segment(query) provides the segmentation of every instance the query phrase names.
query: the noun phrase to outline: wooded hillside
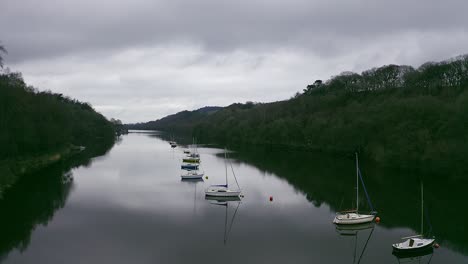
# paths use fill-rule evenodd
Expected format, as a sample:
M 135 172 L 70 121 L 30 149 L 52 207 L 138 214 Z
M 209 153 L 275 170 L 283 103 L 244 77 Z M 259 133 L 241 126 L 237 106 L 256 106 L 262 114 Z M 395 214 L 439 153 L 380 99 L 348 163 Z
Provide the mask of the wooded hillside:
M 437 63 L 426 63 L 416 69 L 410 66 L 389 65 L 365 71 L 360 74 L 348 72 L 343 73 L 323 82 L 319 79 L 289 100 L 270 103 L 259 103 L 233 104 L 211 115 L 200 118 L 196 121 L 190 120 L 190 127 L 182 120 L 159 127 L 162 131 L 177 127 L 184 128 L 201 142 L 213 142 L 232 145 L 262 145 L 314 150 L 336 153 L 351 153 L 358 150 L 374 161 L 391 166 L 444 170 L 456 167 L 466 167 L 466 158 L 468 154 L 468 56 L 461 56 L 454 59 Z

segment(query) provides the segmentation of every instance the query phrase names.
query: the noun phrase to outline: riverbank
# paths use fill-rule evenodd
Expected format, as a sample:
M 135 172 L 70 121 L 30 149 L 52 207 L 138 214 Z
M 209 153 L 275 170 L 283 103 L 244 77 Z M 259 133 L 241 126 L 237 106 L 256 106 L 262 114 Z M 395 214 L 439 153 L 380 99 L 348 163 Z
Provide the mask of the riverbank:
M 14 185 L 19 179 L 23 175 L 29 174 L 40 170 L 59 162 L 67 160 L 82 152 L 86 149 L 84 146 L 79 146 L 69 145 L 69 146 L 60 150 L 54 151 L 39 155 L 27 157 L 20 157 L 2 160 L 0 162 L 0 199 L 3 192 Z

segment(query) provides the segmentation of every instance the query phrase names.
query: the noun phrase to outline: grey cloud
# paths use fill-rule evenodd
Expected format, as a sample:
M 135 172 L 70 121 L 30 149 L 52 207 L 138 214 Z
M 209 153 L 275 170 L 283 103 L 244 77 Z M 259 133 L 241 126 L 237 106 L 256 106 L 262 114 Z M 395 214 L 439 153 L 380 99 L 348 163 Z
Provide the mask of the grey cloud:
M 464 12 L 468 9 L 468 2 L 460 0 L 438 1 L 434 0 L 416 1 L 406 1 L 402 0 L 388 1 L 367 0 L 363 1 L 315 1 L 307 0 L 279 1 L 269 0 L 231 1 L 211 0 L 189 1 L 174 0 L 170 1 L 93 1 L 89 0 L 77 1 L 66 1 L 4 0 L 0 12 L 0 27 L 1 37 L 11 52 L 8 61 L 15 62 L 35 58 L 57 56 L 95 50 L 119 49 L 134 46 L 161 44 L 182 41 L 186 41 L 199 44 L 209 51 L 229 51 L 237 49 L 266 49 L 291 46 L 296 48 L 310 50 L 319 55 L 331 56 L 342 50 L 341 46 L 354 39 L 369 41 L 384 35 L 413 31 L 417 32 L 457 30 L 466 30 L 468 19 Z
M 373 67 L 391 63 L 417 66 L 427 61 L 436 61 L 467 53 L 468 41 L 468 2 L 463 0 L 396 0 L 392 1 L 376 0 L 293 0 L 289 1 L 269 0 L 230 1 L 226 0 L 161 0 L 105 1 L 79 0 L 1 0 L 0 5 L 0 39 L 9 52 L 5 59 L 6 65 L 24 73 L 27 82 L 41 89 L 48 89 L 88 102 L 108 117 L 120 118 L 125 122 L 148 121 L 185 109 L 193 109 L 207 105 L 227 105 L 234 102 L 257 101 L 265 102 L 286 99 L 316 79 L 326 79 L 343 71 L 359 72 Z

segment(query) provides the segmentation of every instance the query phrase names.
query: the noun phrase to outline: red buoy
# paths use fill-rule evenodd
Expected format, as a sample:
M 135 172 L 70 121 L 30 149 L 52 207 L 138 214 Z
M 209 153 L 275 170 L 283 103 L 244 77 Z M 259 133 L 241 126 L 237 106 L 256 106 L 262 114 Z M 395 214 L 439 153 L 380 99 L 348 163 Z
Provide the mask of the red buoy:
M 381 221 L 380 217 L 376 217 L 375 220 L 376 223 L 380 223 L 380 219 Z
M 434 248 L 439 248 L 440 247 L 438 243 L 435 243 L 434 246 Z
M 269 198 L 270 201 L 273 201 L 273 197 L 271 195 Z

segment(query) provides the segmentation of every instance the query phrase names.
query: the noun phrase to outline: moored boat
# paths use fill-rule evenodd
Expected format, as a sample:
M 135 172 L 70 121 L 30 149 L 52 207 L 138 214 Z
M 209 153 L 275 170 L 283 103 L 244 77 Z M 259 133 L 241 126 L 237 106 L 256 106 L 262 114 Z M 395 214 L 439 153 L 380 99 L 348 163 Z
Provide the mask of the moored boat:
M 336 216 L 333 222 L 333 223 L 338 224 L 346 224 L 351 225 L 367 223 L 374 221 L 375 215 L 360 214 L 356 212 L 351 212 L 347 213 L 343 212 L 339 212 Z
M 187 173 L 181 175 L 181 178 L 184 179 L 202 179 L 202 178 L 204 175 L 204 173 L 197 170 L 190 170 L 192 171 L 187 171 Z
M 200 163 L 200 158 L 186 157 L 187 158 L 183 158 L 182 161 L 186 163 Z
M 188 170 L 198 170 L 199 166 L 199 164 L 193 163 L 186 163 L 181 165 L 181 169 Z
M 423 184 L 421 180 L 421 231 L 420 235 L 411 236 L 402 238 L 403 242 L 392 244 L 393 251 L 397 254 L 402 254 L 418 252 L 423 252 L 431 249 L 435 242 L 435 238 L 424 238 L 424 193 Z
M 371 214 L 363 214 L 359 213 L 359 182 L 360 174 L 358 158 L 358 154 L 355 152 L 356 164 L 356 209 L 347 211 L 338 212 L 334 218 L 333 223 L 339 225 L 354 225 L 359 224 L 368 223 L 373 221 L 376 213 L 374 212 Z M 366 195 L 368 194 L 365 188 L 364 183 L 361 176 L 361 181 L 363 185 Z M 369 197 L 367 196 L 369 203 L 372 208 Z
M 406 253 L 410 253 L 423 252 L 427 250 L 431 250 L 433 245 L 435 241 L 435 239 L 431 238 L 423 238 L 421 234 L 417 236 L 409 237 L 403 239 L 407 239 L 405 241 L 400 243 L 396 243 L 392 245 L 395 255 L 402 255 Z
M 206 189 L 205 194 L 206 196 L 221 197 L 237 197 L 240 195 L 241 191 L 239 190 L 232 190 L 228 188 L 228 185 L 212 185 Z
M 233 175 L 237 185 L 238 189 L 230 189 L 229 186 L 228 182 L 227 163 L 227 158 L 226 149 L 224 153 L 225 155 L 225 184 L 223 185 L 212 185 L 208 187 L 205 191 L 205 195 L 207 196 L 220 197 L 237 197 L 241 194 L 241 190 L 231 164 L 231 167 Z

